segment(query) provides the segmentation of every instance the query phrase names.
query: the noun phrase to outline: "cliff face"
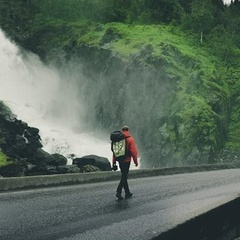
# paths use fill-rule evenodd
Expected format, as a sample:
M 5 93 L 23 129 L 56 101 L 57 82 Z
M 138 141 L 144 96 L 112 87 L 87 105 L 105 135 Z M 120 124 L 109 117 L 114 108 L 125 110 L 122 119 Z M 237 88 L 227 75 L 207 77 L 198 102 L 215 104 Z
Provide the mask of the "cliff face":
M 111 51 L 81 45 L 78 50 L 78 57 L 81 62 L 83 73 L 87 78 L 92 90 L 87 95 L 90 109 L 94 112 L 94 117 L 99 126 L 106 129 L 110 132 L 126 124 L 130 126 L 131 132 L 135 138 L 138 146 L 141 158 L 142 167 L 163 166 L 170 164 L 174 164 L 174 151 L 170 151 L 171 148 L 161 134 L 159 130 L 167 120 L 168 113 L 170 109 L 175 96 L 177 78 L 168 76 L 164 70 L 164 67 L 160 60 L 151 58 L 151 50 L 134 55 L 129 61 L 125 61 L 119 57 L 115 56 Z
M 133 135 L 136 139 L 140 153 L 142 167 L 176 166 L 190 164 L 202 164 L 218 162 L 220 155 L 219 148 L 224 145 L 226 134 L 226 122 L 217 117 L 212 110 L 211 104 L 211 100 L 204 99 L 205 95 L 212 94 L 216 94 L 206 88 L 204 80 L 204 75 L 199 68 L 189 85 L 186 79 L 183 79 L 180 72 L 171 73 L 174 68 L 173 64 L 168 62 L 165 58 L 154 57 L 151 45 L 146 46 L 137 54 L 135 54 L 127 61 L 116 55 L 112 51 L 80 44 L 75 46 L 72 50 L 68 51 L 67 58 L 69 62 L 77 60 L 81 73 L 86 80 L 85 85 L 85 96 L 89 111 L 91 115 L 93 123 L 97 123 L 97 127 L 103 128 L 110 132 L 114 129 L 119 128 L 124 124 L 128 124 Z M 191 65 L 198 65 L 197 61 L 181 54 L 178 49 L 170 48 L 166 50 L 171 58 L 174 56 L 176 60 L 182 63 L 182 67 L 189 68 L 189 72 L 193 71 Z M 213 103 L 217 107 L 220 114 L 224 116 L 226 114 L 225 107 L 217 106 L 219 104 L 215 100 Z M 194 96 L 197 91 L 203 96 Z M 206 89 L 206 93 L 202 93 L 204 87 Z M 78 86 L 81 90 L 82 82 Z M 222 99 L 224 105 L 224 96 Z

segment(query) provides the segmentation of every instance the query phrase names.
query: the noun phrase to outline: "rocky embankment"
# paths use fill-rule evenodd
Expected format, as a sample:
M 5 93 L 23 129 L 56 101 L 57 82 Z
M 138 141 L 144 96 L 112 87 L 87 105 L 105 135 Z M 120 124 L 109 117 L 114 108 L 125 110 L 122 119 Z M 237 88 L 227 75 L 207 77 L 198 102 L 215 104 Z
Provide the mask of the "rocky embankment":
M 41 142 L 41 138 L 39 134 L 39 129 L 30 126 L 25 122 L 17 118 L 6 104 L 2 101 L 0 101 L 0 153 L 4 156 L 2 162 L 0 162 L 0 176 L 4 177 L 25 176 L 47 174 L 57 174 L 72 173 L 87 172 L 104 171 L 111 170 L 111 166 L 107 158 L 91 155 L 79 158 L 73 158 L 73 165 L 67 165 L 67 158 L 62 155 L 57 153 L 51 154 L 43 150 L 43 146 Z

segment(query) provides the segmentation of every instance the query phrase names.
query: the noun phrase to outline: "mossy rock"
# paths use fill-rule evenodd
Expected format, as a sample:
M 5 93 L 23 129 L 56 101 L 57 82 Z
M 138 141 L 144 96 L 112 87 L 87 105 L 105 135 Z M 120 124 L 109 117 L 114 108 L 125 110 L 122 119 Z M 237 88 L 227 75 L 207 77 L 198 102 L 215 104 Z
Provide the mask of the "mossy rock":
M 104 44 L 109 43 L 113 41 L 115 41 L 119 39 L 122 39 L 123 38 L 123 34 L 116 28 L 112 27 L 108 27 L 106 30 L 106 31 L 101 40 L 101 43 Z

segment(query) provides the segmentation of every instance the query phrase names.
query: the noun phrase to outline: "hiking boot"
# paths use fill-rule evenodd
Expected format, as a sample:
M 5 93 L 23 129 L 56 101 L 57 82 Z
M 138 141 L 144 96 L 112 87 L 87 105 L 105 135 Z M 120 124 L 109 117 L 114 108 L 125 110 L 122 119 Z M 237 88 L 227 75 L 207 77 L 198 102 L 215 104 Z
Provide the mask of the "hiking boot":
M 126 193 L 125 196 L 125 198 L 130 198 L 134 195 L 131 193 Z
M 123 200 L 123 198 L 121 194 L 122 193 L 117 193 L 116 196 L 118 199 L 119 200 Z

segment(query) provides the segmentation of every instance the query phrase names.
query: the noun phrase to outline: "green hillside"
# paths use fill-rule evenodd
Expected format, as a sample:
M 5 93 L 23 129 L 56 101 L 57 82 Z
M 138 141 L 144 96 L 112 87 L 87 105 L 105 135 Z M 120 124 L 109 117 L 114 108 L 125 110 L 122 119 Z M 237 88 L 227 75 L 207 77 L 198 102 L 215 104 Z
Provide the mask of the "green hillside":
M 126 121 L 135 127 L 135 135 L 140 146 L 145 165 L 158 166 L 210 163 L 237 160 L 231 156 L 240 156 L 240 136 L 239 132 L 240 118 L 240 104 L 239 100 L 240 88 L 240 42 L 239 19 L 240 2 L 235 0 L 230 6 L 224 5 L 222 1 L 209 0 L 197 1 L 165 0 L 157 1 L 135 0 L 129 1 L 101 0 L 85 1 L 81 0 L 41 1 L 41 5 L 38 1 L 20 1 L 13 6 L 13 1 L 0 0 L 0 25 L 11 38 L 23 47 L 39 55 L 44 62 L 58 64 L 62 67 L 75 59 L 80 59 L 86 70 L 84 74 L 99 87 L 99 96 L 89 94 L 88 99 L 94 106 L 94 116 L 98 121 L 99 125 L 109 131 L 122 121 Z M 125 104 L 124 112 L 119 104 L 124 98 Z M 120 95 L 121 90 L 127 92 L 125 97 Z M 122 84 L 127 82 L 129 88 L 126 90 Z M 112 72 L 106 69 L 106 64 L 112 68 Z M 117 111 L 122 113 L 121 117 L 116 117 Z M 119 63 L 119 69 L 115 66 L 115 62 Z M 118 75 L 113 70 L 120 70 Z M 114 88 L 120 83 L 119 89 Z M 100 83 L 99 76 L 103 76 Z

